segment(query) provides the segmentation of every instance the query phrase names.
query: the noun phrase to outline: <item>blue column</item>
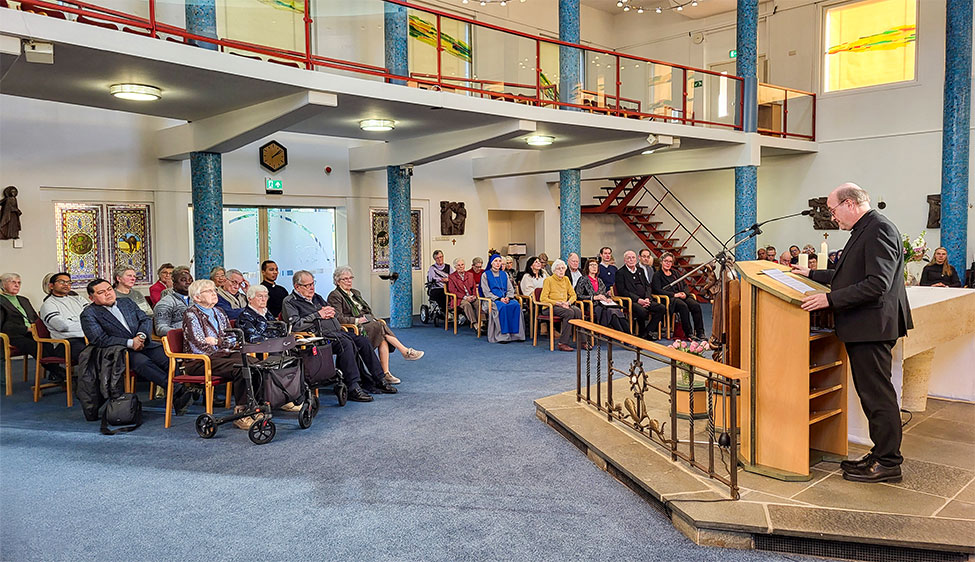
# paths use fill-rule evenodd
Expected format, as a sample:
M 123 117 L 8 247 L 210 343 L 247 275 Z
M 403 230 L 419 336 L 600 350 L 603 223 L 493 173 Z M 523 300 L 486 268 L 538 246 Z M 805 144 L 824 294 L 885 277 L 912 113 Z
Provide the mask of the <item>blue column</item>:
M 972 65 L 972 44 L 973 0 L 954 0 L 947 3 L 946 26 L 946 49 L 943 122 L 942 171 L 941 244 L 948 252 L 949 262 L 962 276 L 968 262 L 967 255 L 969 184 L 969 162 Z
M 216 11 L 215 0 L 185 0 L 185 24 L 187 32 L 206 37 L 217 38 L 216 15 Z M 217 44 L 188 39 L 188 43 L 209 50 L 218 50 L 219 48 Z
M 737 51 L 736 68 L 738 76 L 742 77 L 744 90 L 742 123 L 744 132 L 754 134 L 757 130 L 757 21 L 758 17 L 757 0 L 738 0 L 737 17 L 736 47 Z M 741 166 L 735 168 L 735 229 L 739 231 L 757 222 L 757 166 Z M 735 260 L 753 260 L 756 255 L 756 241 L 753 239 L 738 247 L 735 252 Z
M 560 257 L 565 260 L 571 252 L 581 253 L 581 170 L 561 170 L 560 175 Z M 560 101 L 578 104 L 581 90 L 581 62 L 582 52 L 577 48 L 560 46 L 559 93 Z M 559 37 L 562 41 L 579 44 L 581 39 L 580 34 L 580 0 L 559 0 Z M 565 107 L 561 109 L 578 111 L 577 108 Z
M 581 255 L 581 226 L 580 191 L 581 175 L 580 170 L 561 170 L 560 175 L 560 257 L 565 260 L 570 253 L 574 252 Z
M 411 225 L 411 178 L 409 173 L 397 166 L 387 166 L 389 226 L 390 273 L 398 272 L 398 279 L 390 285 L 390 326 L 394 328 L 408 328 L 412 326 L 413 309 L 412 276 L 412 253 L 413 237 Z
M 402 76 L 408 76 L 409 72 L 408 65 L 408 33 L 409 33 L 407 8 L 400 5 L 385 3 L 384 7 L 385 57 L 385 66 L 390 74 Z M 404 85 L 406 84 L 406 80 L 389 80 L 390 83 Z
M 222 174 L 221 153 L 193 152 L 190 156 L 192 191 L 194 242 L 195 279 L 207 278 L 212 267 L 223 264 L 223 251 L 224 245 L 222 215 Z
M 582 52 L 577 48 L 564 46 L 560 46 L 559 89 L 559 101 L 580 104 L 581 76 L 580 72 Z M 580 44 L 580 0 L 559 0 L 559 40 L 576 44 Z M 577 110 L 576 108 L 562 108 L 564 109 Z

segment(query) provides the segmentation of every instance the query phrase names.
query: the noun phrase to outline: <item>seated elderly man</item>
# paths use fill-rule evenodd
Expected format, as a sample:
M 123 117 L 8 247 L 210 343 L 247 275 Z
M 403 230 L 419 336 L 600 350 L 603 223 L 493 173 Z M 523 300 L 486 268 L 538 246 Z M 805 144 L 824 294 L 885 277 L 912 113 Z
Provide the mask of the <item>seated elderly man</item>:
M 37 344 L 29 330 L 29 325 L 35 322 L 38 317 L 29 300 L 25 297 L 19 295 L 21 287 L 21 277 L 15 273 L 4 273 L 0 278 L 0 285 L 3 289 L 0 293 L 0 331 L 8 336 L 11 344 L 18 353 L 25 353 L 36 358 Z M 65 372 L 59 365 L 44 365 L 48 378 L 52 380 L 60 380 L 64 378 Z M 50 352 L 50 346 L 45 345 L 44 356 Z
M 154 331 L 157 336 L 164 337 L 170 330 L 182 328 L 184 312 L 191 303 L 188 293 L 188 288 L 194 280 L 188 266 L 180 266 L 173 269 L 172 276 L 172 290 L 161 297 L 154 310 Z
M 235 414 L 247 408 L 247 389 L 243 379 L 241 357 L 239 352 L 232 350 L 233 344 L 238 343 L 224 333 L 230 328 L 229 319 L 217 305 L 217 289 L 211 280 L 196 280 L 189 286 L 188 293 L 194 304 L 186 308 L 183 321 L 183 352 L 210 356 L 211 374 L 232 380 L 236 407 Z M 186 374 L 200 376 L 204 374 L 205 365 L 201 360 L 187 362 L 185 368 Z M 257 402 L 262 402 L 262 388 L 259 371 L 251 370 L 252 382 Z M 256 421 L 252 415 L 234 421 L 235 427 L 246 430 Z M 259 361 L 254 357 L 247 356 L 247 360 L 253 363 Z
M 298 270 L 293 276 L 294 291 L 283 301 L 283 317 L 293 321 L 293 330 L 315 332 L 334 341 L 333 350 L 336 354 L 336 364 L 343 374 L 349 389 L 348 400 L 367 402 L 374 400 L 368 391 L 393 394 L 397 392 L 396 388 L 384 380 L 384 374 L 379 358 L 373 350 L 370 340 L 364 336 L 343 332 L 336 316 L 336 310 L 326 302 L 324 298 L 315 292 L 315 280 L 313 274 L 306 270 Z M 360 374 L 356 361 L 357 356 L 362 360 L 368 371 Z M 360 378 L 364 388 L 360 386 Z
M 230 320 L 236 320 L 243 308 L 247 306 L 246 295 L 241 293 L 242 284 L 246 292 L 246 283 L 241 272 L 235 269 L 225 270 L 221 267 L 214 267 L 210 276 L 215 285 L 218 298 L 216 306 L 222 310 Z
M 283 337 L 287 335 L 287 331 L 278 325 L 273 324 L 276 320 L 268 308 L 269 298 L 269 292 L 266 286 L 261 285 L 252 285 L 247 289 L 248 306 L 243 309 L 238 317 L 236 327 L 244 332 L 245 338 L 248 343 L 258 343 L 272 338 Z
M 87 292 L 92 302 L 81 314 L 81 322 L 84 333 L 90 344 L 98 347 L 121 346 L 127 347 L 130 367 L 140 377 L 164 388 L 168 382 L 168 359 L 161 344 L 150 340 L 148 335 L 151 331 L 152 320 L 131 300 L 126 298 L 117 298 L 112 286 L 105 279 L 96 279 L 87 284 Z M 185 413 L 193 399 L 193 394 L 181 384 L 175 384 L 174 389 L 174 408 L 177 415 Z
M 90 302 L 77 294 L 72 294 L 70 274 L 63 272 L 52 275 L 49 281 L 49 295 L 44 301 L 39 312 L 40 317 L 51 334 L 52 338 L 68 340 L 70 347 L 72 364 L 77 364 L 81 353 L 86 344 L 81 323 L 81 314 Z M 62 347 L 59 343 L 57 348 Z

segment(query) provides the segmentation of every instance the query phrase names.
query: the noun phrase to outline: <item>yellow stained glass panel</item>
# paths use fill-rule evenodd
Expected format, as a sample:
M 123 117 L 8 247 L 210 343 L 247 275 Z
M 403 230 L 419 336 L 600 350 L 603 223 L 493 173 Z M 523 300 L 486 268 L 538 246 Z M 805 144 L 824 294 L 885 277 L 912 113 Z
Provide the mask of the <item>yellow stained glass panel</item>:
M 824 91 L 829 92 L 913 80 L 915 75 L 916 25 L 916 0 L 864 0 L 826 9 L 824 45 Z

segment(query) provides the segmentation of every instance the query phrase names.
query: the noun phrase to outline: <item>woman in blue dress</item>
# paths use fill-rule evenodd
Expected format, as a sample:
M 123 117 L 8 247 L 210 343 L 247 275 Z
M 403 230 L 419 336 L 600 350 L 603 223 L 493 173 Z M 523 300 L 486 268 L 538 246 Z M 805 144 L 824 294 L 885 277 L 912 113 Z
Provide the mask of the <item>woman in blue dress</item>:
M 506 343 L 512 341 L 525 341 L 524 324 L 519 301 L 515 297 L 515 291 L 511 280 L 505 272 L 501 270 L 502 260 L 501 255 L 493 254 L 489 261 L 489 268 L 485 270 L 481 278 L 480 289 L 483 296 L 490 298 L 492 302 L 489 308 L 489 320 L 487 333 L 488 341 L 492 343 Z

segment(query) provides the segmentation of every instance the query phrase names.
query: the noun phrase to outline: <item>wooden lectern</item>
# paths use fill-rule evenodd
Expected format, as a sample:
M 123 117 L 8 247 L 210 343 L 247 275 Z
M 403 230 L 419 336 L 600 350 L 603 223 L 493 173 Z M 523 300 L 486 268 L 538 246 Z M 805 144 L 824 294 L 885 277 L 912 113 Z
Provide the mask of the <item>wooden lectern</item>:
M 847 426 L 847 398 L 848 364 L 845 348 L 831 329 L 831 315 L 828 311 L 806 312 L 799 307 L 805 294 L 830 291 L 827 287 L 791 273 L 786 275 L 809 286 L 803 293 L 761 272 L 770 269 L 788 272 L 791 268 L 766 261 L 737 262 L 736 269 L 740 275 L 740 364 L 750 377 L 742 381 L 740 417 L 742 440 L 740 454 L 745 470 L 784 480 L 809 480 L 810 466 L 825 458 L 845 459 L 848 451 Z

